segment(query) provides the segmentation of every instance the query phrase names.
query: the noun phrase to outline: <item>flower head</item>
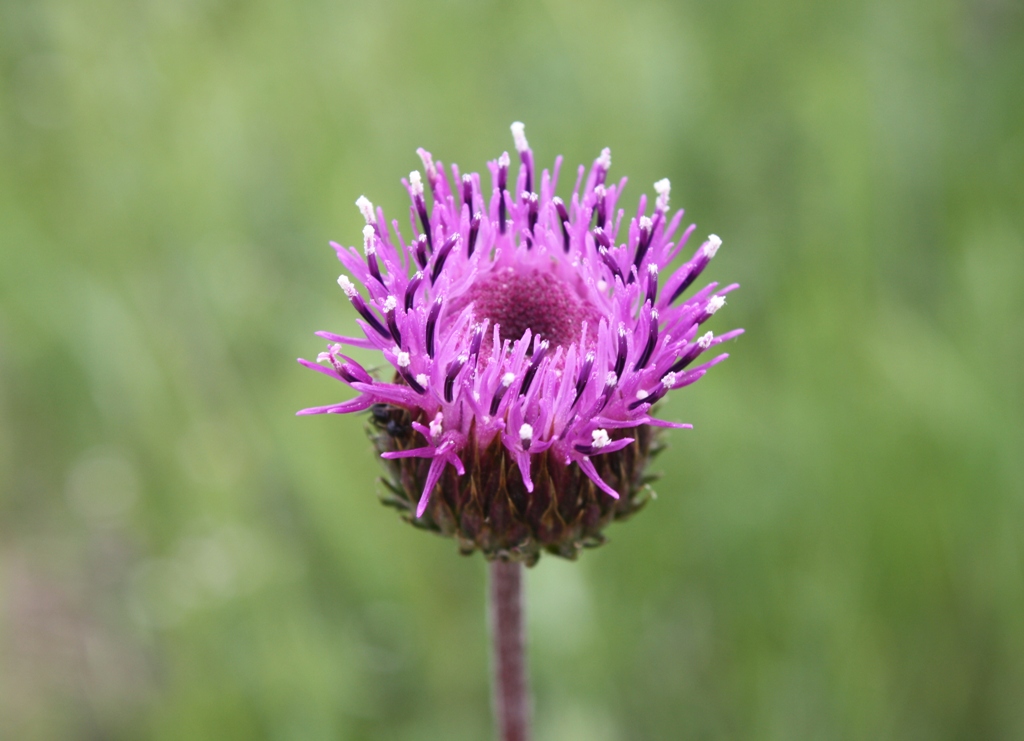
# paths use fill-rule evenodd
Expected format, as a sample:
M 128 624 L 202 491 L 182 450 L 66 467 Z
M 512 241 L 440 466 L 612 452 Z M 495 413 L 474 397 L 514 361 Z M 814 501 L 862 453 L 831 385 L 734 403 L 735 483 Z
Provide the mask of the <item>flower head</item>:
M 690 427 L 656 419 L 651 408 L 669 392 L 697 381 L 727 354 L 693 365 L 703 353 L 743 332 L 739 329 L 717 336 L 700 330 L 737 286 L 710 284 L 687 299 L 681 298 L 714 256 L 722 242 L 713 234 L 666 280 L 661 274 L 682 251 L 695 226 L 677 236 L 684 212 L 668 213 L 669 180 L 655 182 L 656 202 L 649 216 L 644 195 L 632 219 L 616 206 L 626 181 L 608 183 L 611 152 L 605 148 L 588 170 L 580 165 L 570 201 L 555 196 L 562 159 L 538 175 L 522 123 L 511 126 L 520 167 L 512 181 L 508 152 L 488 164 L 491 182 L 451 167 L 451 181 L 442 164 L 420 149 L 426 179 L 416 170 L 404 182 L 410 198 L 411 241 L 362 195 L 356 202 L 366 222 L 362 250 L 332 244 L 348 273 L 337 281 L 359 315 L 363 338 L 317 333 L 332 343 L 316 362 L 299 361 L 354 388 L 359 396 L 347 402 L 304 410 L 299 414 L 340 413 L 370 410 L 377 446 L 391 467 L 389 502 L 416 524 L 456 537 L 464 553 L 479 549 L 488 556 L 535 561 L 542 549 L 573 558 L 581 546 L 599 544 L 604 524 L 631 514 L 643 504 L 643 470 L 652 446 L 652 427 Z M 376 378 L 342 352 L 345 345 L 380 351 L 394 371 L 390 378 Z

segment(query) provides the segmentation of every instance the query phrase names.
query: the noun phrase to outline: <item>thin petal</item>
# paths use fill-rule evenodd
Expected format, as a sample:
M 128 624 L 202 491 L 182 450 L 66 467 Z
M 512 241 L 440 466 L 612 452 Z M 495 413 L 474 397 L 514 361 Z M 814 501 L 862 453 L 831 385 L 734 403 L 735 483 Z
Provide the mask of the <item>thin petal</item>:
M 417 448 L 399 451 L 390 451 L 382 453 L 381 457 L 387 459 L 393 459 L 417 457 L 424 458 L 436 457 L 437 448 L 430 446 Z
M 534 485 L 531 476 L 531 458 L 530 454 L 524 451 L 518 451 L 515 455 L 516 461 L 522 476 L 524 484 L 528 492 L 532 493 L 534 489 Z
M 298 357 L 297 362 L 306 367 L 343 382 L 344 380 L 333 368 L 329 368 L 313 361 L 308 360 Z
M 362 395 L 354 399 L 341 403 L 303 409 L 296 413 L 296 416 L 300 416 L 320 414 L 342 414 L 363 411 L 368 408 L 374 403 L 372 398 Z
M 593 464 L 588 457 L 583 456 L 578 459 L 578 463 L 580 467 L 597 486 L 615 499 L 619 499 L 619 494 L 604 481 L 597 472 Z
M 416 516 L 418 518 L 422 517 L 429 502 L 430 496 L 433 489 L 440 477 L 447 462 L 446 458 L 442 456 L 438 456 L 432 461 L 421 497 L 417 506 Z

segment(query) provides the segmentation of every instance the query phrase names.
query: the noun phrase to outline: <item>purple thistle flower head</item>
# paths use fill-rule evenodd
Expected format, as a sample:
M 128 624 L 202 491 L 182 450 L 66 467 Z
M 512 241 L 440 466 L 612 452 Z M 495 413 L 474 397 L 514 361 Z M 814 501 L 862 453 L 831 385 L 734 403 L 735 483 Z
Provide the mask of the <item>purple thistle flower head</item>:
M 330 345 L 316 360 L 298 362 L 350 385 L 359 395 L 350 401 L 302 410 L 299 414 L 342 413 L 370 410 L 376 445 L 392 470 L 385 502 L 399 508 L 413 523 L 457 538 L 462 552 L 483 551 L 486 556 L 535 562 L 542 550 L 573 558 L 582 547 L 601 543 L 603 526 L 634 512 L 646 501 L 643 469 L 655 446 L 652 428 L 690 426 L 656 419 L 651 410 L 668 392 L 692 384 L 728 355 L 720 353 L 697 365 L 698 358 L 743 330 L 716 336 L 702 328 L 736 286 L 711 283 L 687 299 L 681 298 L 718 251 L 722 240 L 711 234 L 667 280 L 661 272 L 682 252 L 695 226 L 678 233 L 684 212 L 669 213 L 669 180 L 658 181 L 652 213 L 644 195 L 631 219 L 616 205 L 627 180 L 608 182 L 612 154 L 605 148 L 588 170 L 581 164 L 569 202 L 555 195 L 562 159 L 538 175 L 522 123 L 511 125 L 519 166 L 513 181 L 508 152 L 489 164 L 489 184 L 477 173 L 461 174 L 454 164 L 449 173 L 423 149 L 418 150 L 424 169 L 403 181 L 410 198 L 411 241 L 363 196 L 356 202 L 365 220 L 362 250 L 332 244 L 347 273 L 337 281 L 359 315 L 363 338 L 318 332 Z M 346 345 L 379 351 L 394 370 L 389 378 L 376 378 L 343 352 Z

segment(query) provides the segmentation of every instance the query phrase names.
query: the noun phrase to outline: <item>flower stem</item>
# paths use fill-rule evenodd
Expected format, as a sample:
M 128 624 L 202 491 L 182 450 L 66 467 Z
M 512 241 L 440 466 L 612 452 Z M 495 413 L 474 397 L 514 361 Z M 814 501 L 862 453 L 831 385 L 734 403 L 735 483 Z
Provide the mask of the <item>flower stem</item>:
M 489 612 L 493 650 L 493 666 L 492 702 L 498 726 L 500 741 L 530 741 L 530 704 L 525 662 L 525 638 L 523 622 L 522 567 L 520 563 L 495 560 L 490 563 Z

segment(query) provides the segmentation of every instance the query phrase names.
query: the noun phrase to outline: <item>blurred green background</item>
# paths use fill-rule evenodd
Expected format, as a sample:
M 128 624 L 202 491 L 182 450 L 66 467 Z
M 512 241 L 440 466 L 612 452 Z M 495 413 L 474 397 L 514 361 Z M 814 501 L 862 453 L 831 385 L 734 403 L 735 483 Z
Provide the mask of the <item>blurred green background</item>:
M 1018 0 L 791 0 L 363 3 L 268 0 L 0 0 L 0 739 L 480 740 L 490 736 L 483 560 L 459 558 L 453 544 L 411 529 L 376 501 L 378 468 L 359 417 L 294 418 L 295 409 L 343 399 L 344 388 L 294 363 L 323 349 L 313 330 L 354 328 L 328 239 L 359 244 L 361 221 L 353 200 L 364 193 L 394 216 L 407 208 L 399 178 L 418 166 L 417 145 L 473 171 L 512 145 L 508 124 L 522 119 L 540 163 L 562 152 L 572 167 L 611 146 L 614 176 L 629 175 L 625 204 L 666 175 L 691 220 L 726 240 L 709 277 L 743 283 L 711 329 L 748 328 L 726 364 L 667 404 L 666 415 L 695 423 L 695 431 L 671 433 L 656 503 L 576 564 L 545 558 L 529 575 L 531 657 L 538 741 L 669 739 L 1024 739 L 1024 8 Z

